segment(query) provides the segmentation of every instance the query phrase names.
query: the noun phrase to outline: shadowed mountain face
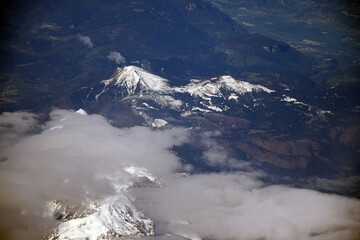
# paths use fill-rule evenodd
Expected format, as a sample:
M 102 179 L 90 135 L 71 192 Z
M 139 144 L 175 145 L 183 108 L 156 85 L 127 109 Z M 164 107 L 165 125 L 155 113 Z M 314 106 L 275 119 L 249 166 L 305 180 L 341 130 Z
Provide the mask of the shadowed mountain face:
M 64 98 L 63 104 L 67 105 L 65 96 L 71 91 L 110 75 L 115 65 L 129 63 L 141 65 L 146 69 L 170 79 L 173 85 L 182 85 L 194 76 L 207 77 L 222 74 L 249 72 L 279 72 L 301 74 L 309 73 L 311 67 L 307 58 L 287 45 L 257 34 L 249 34 L 238 24 L 217 9 L 199 0 L 193 1 L 178 0 L 174 1 L 147 1 L 143 0 L 127 1 L 58 1 L 3 1 L 1 11 L 1 30 L 4 34 L 1 40 L 1 110 L 35 109 L 39 110 L 56 102 L 60 97 Z M 109 58 L 111 51 L 113 55 Z

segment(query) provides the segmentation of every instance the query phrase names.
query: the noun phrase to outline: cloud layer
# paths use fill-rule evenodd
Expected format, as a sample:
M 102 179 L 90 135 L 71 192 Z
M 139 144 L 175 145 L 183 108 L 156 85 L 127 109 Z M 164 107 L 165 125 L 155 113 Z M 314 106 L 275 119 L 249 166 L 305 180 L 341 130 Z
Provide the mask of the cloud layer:
M 124 168 L 132 166 L 146 167 L 154 174 L 164 176 L 171 174 L 179 167 L 177 158 L 167 149 L 175 144 L 180 143 L 186 138 L 186 131 L 179 129 L 160 132 L 143 127 L 137 127 L 129 129 L 118 129 L 113 127 L 102 117 L 97 115 L 91 116 L 58 109 L 50 114 L 51 120 L 44 125 L 41 134 L 26 136 L 5 150 L 7 160 L 0 163 L 0 182 L 1 200 L 0 208 L 13 211 L 0 217 L 0 233 L 14 228 L 14 235 L 30 227 L 31 231 L 43 230 L 50 226 L 41 218 L 46 202 L 53 200 L 66 200 L 75 204 L 86 199 L 97 200 L 114 193 L 114 186 L 122 185 L 122 176 L 127 174 Z M 13 127 L 7 131 L 14 129 L 13 138 L 20 139 L 24 131 L 34 124 L 33 115 L 24 113 L 7 113 L 0 116 L 1 122 L 13 121 Z M 9 226 L 6 222 L 10 215 L 14 217 L 14 226 Z
M 22 112 L 14 113 L 5 113 L 0 116 L 0 126 L 2 157 L 6 156 L 6 161 L 0 162 L 0 209 L 2 213 L 0 220 L 0 237 L 9 239 L 36 238 L 40 232 L 54 225 L 42 215 L 46 201 L 64 199 L 74 203 L 88 199 L 96 200 L 115 193 L 114 186 L 123 184 L 127 173 L 124 169 L 130 166 L 144 167 L 164 180 L 165 186 L 161 188 L 148 187 L 134 188 L 130 193 L 134 197 L 135 205 L 156 223 L 156 231 L 159 236 L 169 233 L 177 235 L 216 239 L 264 239 L 268 240 L 303 239 L 319 240 L 324 239 L 355 239 L 360 236 L 360 204 L 358 200 L 301 189 L 275 185 L 269 186 L 257 178 L 264 174 L 255 171 L 246 163 L 228 159 L 225 150 L 217 147 L 210 134 L 204 134 L 204 140 L 208 148 L 203 157 L 211 166 L 227 167 L 235 171 L 228 173 L 196 174 L 187 176 L 176 174 L 182 167 L 174 153 L 168 150 L 174 145 L 187 141 L 187 131 L 183 129 L 156 131 L 149 128 L 139 127 L 120 129 L 113 127 L 101 116 L 63 110 L 55 110 L 50 115 L 50 120 L 43 125 L 37 124 L 36 115 Z
M 238 239 L 295 240 L 312 239 L 316 240 L 343 239 L 353 240 L 360 236 L 359 226 L 360 206 L 358 201 L 337 196 L 325 194 L 310 190 L 292 188 L 281 186 L 265 186 L 253 176 L 247 176 L 240 172 L 231 174 L 200 174 L 174 180 L 168 187 L 154 190 L 145 189 L 137 190 L 138 207 L 148 216 L 152 217 L 158 224 L 158 231 L 165 233 L 169 231 L 184 236 L 198 236 L 211 239 Z

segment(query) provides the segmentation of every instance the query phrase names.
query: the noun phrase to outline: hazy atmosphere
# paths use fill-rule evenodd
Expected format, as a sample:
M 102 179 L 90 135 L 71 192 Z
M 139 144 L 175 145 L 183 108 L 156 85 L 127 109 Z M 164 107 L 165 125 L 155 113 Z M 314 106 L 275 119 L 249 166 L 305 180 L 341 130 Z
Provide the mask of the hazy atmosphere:
M 360 234 L 360 1 L 327 0 L 101 0 L 47 0 L 43 1 L 2 0 L 0 7 L 0 239 L 13 240 L 29 239 L 60 240 L 78 239 L 99 240 L 153 239 L 184 240 L 359 240 Z

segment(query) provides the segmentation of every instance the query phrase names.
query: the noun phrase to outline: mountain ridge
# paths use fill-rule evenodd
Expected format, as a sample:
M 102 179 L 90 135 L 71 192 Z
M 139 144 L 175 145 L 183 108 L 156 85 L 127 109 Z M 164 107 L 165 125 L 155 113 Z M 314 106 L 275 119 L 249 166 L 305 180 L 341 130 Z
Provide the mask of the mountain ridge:
M 341 121 L 352 121 L 344 119 L 342 112 L 333 107 L 300 95 L 298 89 L 284 85 L 280 85 L 274 89 L 245 81 L 246 79 L 235 79 L 228 75 L 201 79 L 193 79 L 185 85 L 181 86 L 171 85 L 171 81 L 138 67 L 125 66 L 117 69 L 111 78 L 99 81 L 95 84 L 77 90 L 72 97 L 73 108 L 83 108 L 90 114 L 100 114 L 107 118 L 114 126 L 125 127 L 140 125 L 156 128 L 170 128 L 179 126 L 208 131 L 221 131 L 225 136 L 221 141 L 225 148 L 229 149 L 240 158 L 245 158 L 251 161 L 258 161 L 267 168 L 282 172 L 286 169 L 293 171 L 297 174 L 313 174 L 317 166 L 323 166 L 335 173 L 336 165 L 339 159 L 334 157 L 338 145 L 356 146 L 356 128 L 353 124 L 349 125 L 353 132 L 345 131 L 341 126 Z M 132 72 L 125 71 L 128 78 L 124 78 L 123 70 L 136 69 L 136 72 L 149 78 L 144 81 L 138 81 L 138 75 L 133 76 Z M 352 140 L 346 143 L 329 133 L 334 132 L 349 135 Z M 152 88 L 144 82 L 154 79 L 161 82 L 161 88 Z M 356 147 L 345 147 L 348 154 L 356 154 Z M 321 95 L 314 98 L 326 99 L 327 95 Z M 303 149 L 303 154 L 296 149 Z M 356 164 L 351 160 L 351 165 Z

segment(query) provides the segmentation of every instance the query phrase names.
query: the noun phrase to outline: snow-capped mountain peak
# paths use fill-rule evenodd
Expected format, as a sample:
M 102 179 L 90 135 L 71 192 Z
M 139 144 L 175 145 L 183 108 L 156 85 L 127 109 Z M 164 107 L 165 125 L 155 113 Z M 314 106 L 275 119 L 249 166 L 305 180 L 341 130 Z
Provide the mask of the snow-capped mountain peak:
M 113 100 L 123 103 L 130 103 L 134 112 L 145 120 L 149 126 L 158 127 L 164 127 L 168 122 L 162 118 L 152 116 L 151 112 L 158 112 L 162 109 L 172 110 L 172 114 L 178 113 L 182 116 L 189 116 L 190 113 L 205 112 L 224 112 L 229 111 L 231 105 L 241 100 L 250 101 L 247 105 L 254 105 L 255 108 L 258 105 L 251 102 L 255 94 L 268 94 L 276 92 L 263 86 L 235 79 L 230 76 L 222 76 L 209 79 L 192 79 L 187 85 L 178 87 L 171 86 L 168 80 L 136 66 L 127 66 L 122 68 L 118 68 L 111 78 L 100 82 L 97 86 L 91 88 L 87 95 L 88 100 L 98 102 Z
M 202 81 L 201 80 L 193 79 L 189 84 L 183 87 L 178 88 L 174 89 L 178 92 L 187 93 L 189 93 L 191 96 L 200 97 L 204 99 L 209 99 L 212 97 L 222 97 L 221 91 L 220 91 L 219 87 L 210 80 L 206 80 Z
M 272 90 L 260 85 L 255 85 L 248 82 L 236 80 L 230 76 L 221 76 L 218 81 L 218 85 L 225 88 L 226 89 L 233 91 L 240 94 L 245 94 L 243 93 L 255 91 L 257 92 L 260 91 L 264 91 L 268 93 L 271 93 L 276 91 Z
M 101 81 L 102 86 L 102 90 L 95 97 L 96 100 L 105 92 L 112 87 L 116 87 L 117 89 L 121 89 L 121 96 L 128 96 L 133 95 L 141 91 L 153 91 L 158 93 L 169 92 L 171 88 L 170 88 L 168 84 L 168 80 L 156 75 L 149 72 L 139 67 L 133 66 L 127 66 L 123 68 L 117 68 L 113 76 L 109 79 Z
M 111 87 L 116 87 L 117 89 L 121 89 L 122 96 L 130 96 L 142 91 L 151 91 L 160 94 L 183 93 L 187 93 L 194 97 L 199 97 L 208 100 L 213 97 L 219 98 L 225 98 L 224 91 L 230 92 L 234 95 L 242 95 L 246 93 L 263 91 L 267 93 L 275 92 L 274 91 L 263 86 L 259 85 L 255 85 L 248 82 L 237 80 L 230 76 L 224 76 L 213 78 L 209 80 L 204 80 L 192 79 L 190 83 L 185 86 L 179 87 L 172 87 L 168 85 L 168 80 L 157 75 L 151 73 L 139 67 L 133 66 L 127 66 L 123 68 L 118 68 L 113 76 L 109 79 L 102 81 L 103 87 L 102 91 L 96 95 L 96 101 L 100 95 L 107 91 Z
M 207 100 L 211 99 L 213 97 L 220 97 L 225 98 L 224 94 L 224 90 L 232 93 L 233 96 L 237 94 L 242 95 L 246 93 L 264 91 L 268 93 L 274 92 L 275 91 L 260 85 L 255 85 L 248 82 L 237 80 L 230 76 L 222 76 L 217 78 L 213 78 L 210 80 L 206 80 L 202 81 L 200 80 L 194 79 L 187 85 L 183 87 L 177 88 L 176 87 L 175 91 L 180 92 L 186 92 L 193 96 L 200 97 Z
M 109 81 L 120 87 L 121 85 L 127 89 L 129 95 L 134 94 L 138 87 L 142 89 L 152 90 L 158 92 L 165 92 L 169 90 L 168 80 L 161 77 L 153 74 L 139 67 L 133 66 L 127 66 L 123 68 L 118 68 L 114 76 L 110 79 L 104 81 Z
M 150 236 L 154 235 L 154 224 L 152 220 L 145 217 L 143 213 L 137 210 L 133 204 L 129 195 L 129 190 L 135 186 L 140 186 L 144 183 L 152 183 L 156 186 L 160 186 L 157 177 L 145 168 L 131 165 L 113 175 L 103 176 L 110 180 L 117 194 L 105 196 L 102 199 L 94 200 L 87 199 L 80 204 L 73 204 L 64 200 L 56 200 L 48 202 L 44 209 L 44 217 L 54 217 L 59 221 L 59 225 L 47 237 L 48 240 L 83 239 L 93 240 L 104 239 L 120 239 L 121 236 Z

